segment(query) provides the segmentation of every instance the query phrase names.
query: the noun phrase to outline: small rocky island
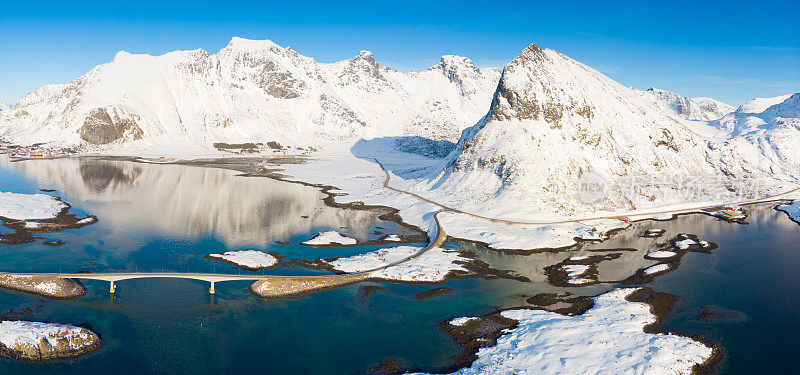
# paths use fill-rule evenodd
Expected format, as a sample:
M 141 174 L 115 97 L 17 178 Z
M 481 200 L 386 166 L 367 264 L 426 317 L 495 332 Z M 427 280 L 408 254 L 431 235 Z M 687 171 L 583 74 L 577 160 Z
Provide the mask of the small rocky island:
M 255 250 L 244 250 L 242 251 L 231 251 L 218 254 L 209 254 L 204 257 L 206 259 L 222 261 L 231 265 L 237 268 L 248 270 L 264 270 L 276 267 L 283 257 L 281 254 L 273 252 L 273 254 Z
M 42 275 L 18 275 L 10 273 L 0 273 L 0 287 L 34 294 L 49 298 L 58 299 L 70 299 L 82 296 L 85 292 L 85 288 L 78 282 L 70 279 L 65 279 L 54 276 Z
M 100 345 L 101 341 L 98 335 L 88 329 L 64 324 L 23 321 L 7 321 L 0 321 L 0 355 L 11 358 L 35 361 L 73 357 L 97 349 Z
M 335 245 L 344 246 L 356 245 L 358 240 L 344 235 L 338 232 L 334 231 L 324 231 L 326 232 L 321 232 L 312 238 L 301 243 L 299 245 L 310 246 L 331 246 Z
M 7 227 L 12 229 L 16 232 L 0 234 L 0 244 L 21 244 L 31 242 L 37 239 L 33 234 L 42 233 L 49 233 L 82 227 L 93 224 L 98 221 L 97 217 L 92 215 L 81 218 L 68 213 L 70 206 L 58 197 L 45 194 L 23 194 L 0 191 L 0 220 Z

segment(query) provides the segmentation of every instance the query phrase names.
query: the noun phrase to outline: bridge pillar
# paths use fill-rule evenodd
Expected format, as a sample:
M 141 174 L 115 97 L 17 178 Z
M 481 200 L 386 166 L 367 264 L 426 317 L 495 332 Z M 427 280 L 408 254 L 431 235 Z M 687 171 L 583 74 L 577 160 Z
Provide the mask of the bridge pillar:
M 115 285 L 114 281 L 110 281 L 110 292 L 111 294 L 115 294 Z
M 215 282 L 211 281 L 210 284 L 210 288 L 209 290 L 210 294 L 214 295 L 215 293 Z

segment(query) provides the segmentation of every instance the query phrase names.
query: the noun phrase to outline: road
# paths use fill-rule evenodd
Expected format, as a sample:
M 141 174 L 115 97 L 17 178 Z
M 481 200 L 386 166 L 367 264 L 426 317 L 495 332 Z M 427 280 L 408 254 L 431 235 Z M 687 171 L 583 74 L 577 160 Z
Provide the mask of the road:
M 739 206 L 781 200 L 780 197 L 800 191 L 800 187 L 775 195 L 759 199 L 725 203 L 712 205 L 707 205 L 677 209 L 673 209 L 649 211 L 633 212 L 626 214 L 620 214 L 590 217 L 571 218 L 562 220 L 542 221 L 534 221 L 526 222 L 492 218 L 464 211 L 429 199 L 415 193 L 395 188 L 389 185 L 391 175 L 381 162 L 374 158 L 373 159 L 380 167 L 385 175 L 384 187 L 390 190 L 412 196 L 420 200 L 434 205 L 440 208 L 440 211 L 448 211 L 466 215 L 475 218 L 487 221 L 512 225 L 549 225 L 573 223 L 585 221 L 612 219 L 622 220 L 632 216 L 671 214 L 685 213 L 691 211 L 712 209 L 724 205 L 734 205 Z
M 153 278 L 171 278 L 190 279 L 211 282 L 210 292 L 214 294 L 214 283 L 229 281 L 253 281 L 279 284 L 284 283 L 304 283 L 310 286 L 302 292 L 316 290 L 314 285 L 345 285 L 344 283 L 338 284 L 334 278 L 351 279 L 355 276 L 365 276 L 361 280 L 366 280 L 370 273 L 410 261 L 420 256 L 426 252 L 443 244 L 447 237 L 439 221 L 438 214 L 442 212 L 453 212 L 492 222 L 513 225 L 550 225 L 572 223 L 584 221 L 608 219 L 625 219 L 629 215 L 611 215 L 591 217 L 574 218 L 550 221 L 534 221 L 526 222 L 492 218 L 463 211 L 456 208 L 450 207 L 417 194 L 390 186 L 391 175 L 380 161 L 372 159 L 379 165 L 385 176 L 383 185 L 386 189 L 407 195 L 436 206 L 440 209 L 433 214 L 434 222 L 434 233 L 429 233 L 429 243 L 414 255 L 375 269 L 343 275 L 316 275 L 300 276 L 236 274 L 148 272 L 90 273 L 9 273 L 18 276 L 36 276 L 53 277 L 69 279 L 84 279 L 109 281 L 111 285 L 111 293 L 115 291 L 115 282 L 130 279 Z M 697 210 L 710 209 L 720 205 L 712 205 L 666 210 L 635 213 L 639 215 L 673 214 Z M 782 196 L 800 191 L 800 187 L 780 194 L 754 200 L 742 201 L 729 204 L 742 205 L 760 203 L 778 200 Z M 288 294 L 298 294 L 296 289 Z
M 215 283 L 229 281 L 255 281 L 258 285 L 271 284 L 275 290 L 269 291 L 269 297 L 279 297 L 298 294 L 350 284 L 354 282 L 367 280 L 372 272 L 410 261 L 421 255 L 427 251 L 442 245 L 446 239 L 437 216 L 439 212 L 435 212 L 433 216 L 435 224 L 433 233 L 429 235 L 429 243 L 415 254 L 390 264 L 370 270 L 342 275 L 313 275 L 299 276 L 277 275 L 237 274 L 158 272 L 129 272 L 97 273 L 2 273 L 7 275 L 37 277 L 50 277 L 66 279 L 102 280 L 110 282 L 110 293 L 116 293 L 116 282 L 124 280 L 150 278 L 167 278 L 190 279 L 210 282 L 209 292 L 215 295 Z

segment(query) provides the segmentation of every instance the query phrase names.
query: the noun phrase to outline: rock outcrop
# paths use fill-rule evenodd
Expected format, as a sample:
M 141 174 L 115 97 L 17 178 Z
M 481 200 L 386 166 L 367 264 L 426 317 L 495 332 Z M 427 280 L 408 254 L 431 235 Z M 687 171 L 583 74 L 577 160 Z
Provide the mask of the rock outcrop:
M 97 349 L 101 343 L 99 336 L 88 329 L 69 325 L 26 321 L 10 321 L 0 321 L 0 355 L 11 358 L 36 361 L 73 357 Z
M 487 111 L 500 71 L 493 68 L 479 69 L 467 58 L 445 55 L 439 65 L 417 72 L 401 72 L 380 65 L 371 52 L 361 51 L 354 58 L 333 63 L 321 63 L 267 40 L 262 41 L 233 38 L 227 46 L 214 55 L 202 50 L 172 52 L 159 56 L 141 55 L 119 52 L 111 62 L 96 67 L 81 77 L 67 84 L 49 85 L 26 95 L 11 109 L 0 111 L 0 137 L 24 145 L 45 142 L 48 146 L 78 148 L 87 151 L 157 150 L 170 153 L 215 151 L 213 143 L 263 143 L 274 141 L 286 146 L 320 149 L 331 142 L 344 143 L 377 137 L 414 135 L 455 141 L 463 128 L 473 125 Z
M 143 135 L 141 128 L 135 123 L 138 116 L 126 114 L 113 108 L 110 109 L 111 113 L 105 108 L 98 108 L 91 111 L 85 119 L 83 124 L 79 130 L 80 138 L 91 144 L 96 145 L 108 144 L 121 139 L 126 136 L 133 140 L 141 139 Z
M 55 299 L 69 299 L 82 296 L 85 292 L 84 288 L 79 282 L 68 279 L 59 278 L 54 276 L 41 276 L 17 275 L 10 273 L 0 273 L 0 287 L 15 290 L 21 291 Z

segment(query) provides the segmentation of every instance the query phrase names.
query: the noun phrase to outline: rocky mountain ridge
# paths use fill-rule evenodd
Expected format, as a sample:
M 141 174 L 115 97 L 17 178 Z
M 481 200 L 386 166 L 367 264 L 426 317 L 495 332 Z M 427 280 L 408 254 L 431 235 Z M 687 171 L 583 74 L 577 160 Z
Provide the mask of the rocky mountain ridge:
M 796 104 L 787 103 L 788 109 L 772 107 L 757 118 L 764 124 L 773 124 L 772 128 L 744 137 L 735 132 L 726 134 L 720 129 L 741 127 L 743 116 L 738 111 L 706 124 L 687 121 L 686 114 L 664 105 L 662 96 L 623 86 L 598 72 L 553 50 L 541 48 L 534 44 L 524 50 L 504 68 L 491 108 L 478 124 L 465 130 L 454 150 L 441 164 L 407 176 L 404 187 L 439 202 L 473 212 L 497 211 L 492 214 L 520 217 L 536 212 L 569 216 L 600 212 L 619 212 L 668 205 L 680 205 L 695 201 L 715 201 L 714 194 L 736 188 L 730 184 L 743 179 L 758 179 L 764 184 L 763 191 L 775 191 L 798 182 L 797 165 L 800 158 L 790 139 L 800 139 L 795 121 L 777 117 L 773 120 L 761 118 L 772 113 L 791 113 Z M 600 185 L 611 190 L 633 176 L 641 180 L 626 191 L 604 191 L 597 200 L 586 201 L 578 188 L 582 177 L 589 172 L 602 179 Z M 656 177 L 685 178 L 695 182 L 701 194 L 689 198 L 679 195 L 681 187 L 668 184 L 652 185 L 649 181 Z
M 322 63 L 271 42 L 233 38 L 230 43 L 215 55 L 202 50 L 171 52 L 160 56 L 138 55 L 120 51 L 110 63 L 100 65 L 69 84 L 48 85 L 23 97 L 13 108 L 0 114 L 0 135 L 23 144 L 44 143 L 60 146 L 82 145 L 91 150 L 126 150 L 199 151 L 212 149 L 212 143 L 273 142 L 284 145 L 318 146 L 327 142 L 349 142 L 364 138 L 387 136 L 420 135 L 430 138 L 455 140 L 462 129 L 472 125 L 485 113 L 499 77 L 499 69 L 479 69 L 468 58 L 444 55 L 437 65 L 421 72 L 402 72 L 380 66 L 371 52 L 362 51 L 352 59 L 331 63 Z
M 645 93 L 652 95 L 666 108 L 672 111 L 680 117 L 689 120 L 708 121 L 718 119 L 727 114 L 732 112 L 737 108 L 711 98 L 705 97 L 690 98 L 671 92 L 650 87 Z

